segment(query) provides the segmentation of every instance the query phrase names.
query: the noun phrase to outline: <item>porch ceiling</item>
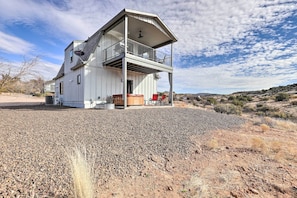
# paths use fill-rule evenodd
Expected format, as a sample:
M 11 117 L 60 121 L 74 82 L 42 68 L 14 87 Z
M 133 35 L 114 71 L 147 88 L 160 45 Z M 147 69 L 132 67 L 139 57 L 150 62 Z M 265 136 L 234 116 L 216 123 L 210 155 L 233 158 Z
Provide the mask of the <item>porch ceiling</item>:
M 176 41 L 176 38 L 173 37 L 171 33 L 159 19 L 158 17 L 152 17 L 146 16 L 136 15 L 129 13 L 128 16 L 128 38 L 151 47 L 156 48 L 164 46 Z M 108 34 L 112 35 L 120 40 L 124 39 L 124 25 L 123 18 L 121 18 L 119 23 L 115 26 L 111 26 L 112 28 L 108 30 Z M 143 37 L 139 37 L 140 31 L 142 36 Z
M 151 68 L 144 67 L 140 65 L 129 62 L 127 62 L 127 70 L 130 71 L 139 72 L 144 74 L 148 74 L 162 72 L 162 70 L 155 69 Z M 105 66 L 110 67 L 122 69 L 122 59 L 116 59 L 118 60 L 113 60 L 109 61 L 104 64 Z

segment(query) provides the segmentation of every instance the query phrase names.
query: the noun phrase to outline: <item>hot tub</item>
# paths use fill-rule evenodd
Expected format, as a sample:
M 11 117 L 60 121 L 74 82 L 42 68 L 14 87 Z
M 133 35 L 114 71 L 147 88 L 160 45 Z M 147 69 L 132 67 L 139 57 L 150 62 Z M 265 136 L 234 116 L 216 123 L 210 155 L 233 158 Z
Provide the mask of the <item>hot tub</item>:
M 144 96 L 141 94 L 127 94 L 127 106 L 140 106 L 144 105 Z M 124 104 L 123 97 L 122 99 L 122 94 L 115 94 L 117 95 L 113 95 L 113 100 L 115 105 L 119 106 L 123 106 Z

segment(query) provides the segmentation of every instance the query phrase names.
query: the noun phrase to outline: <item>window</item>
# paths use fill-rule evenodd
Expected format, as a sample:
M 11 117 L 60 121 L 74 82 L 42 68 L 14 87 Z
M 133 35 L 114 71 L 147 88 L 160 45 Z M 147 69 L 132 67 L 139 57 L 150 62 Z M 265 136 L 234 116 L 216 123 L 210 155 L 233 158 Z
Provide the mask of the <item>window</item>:
M 59 87 L 61 96 L 63 93 L 63 82 L 64 81 L 60 82 Z
M 77 84 L 81 84 L 81 75 L 79 73 L 77 76 Z
M 71 63 L 73 60 L 73 49 L 71 49 L 69 54 L 70 60 Z
M 127 93 L 129 94 L 133 94 L 133 81 L 131 80 L 127 80 Z

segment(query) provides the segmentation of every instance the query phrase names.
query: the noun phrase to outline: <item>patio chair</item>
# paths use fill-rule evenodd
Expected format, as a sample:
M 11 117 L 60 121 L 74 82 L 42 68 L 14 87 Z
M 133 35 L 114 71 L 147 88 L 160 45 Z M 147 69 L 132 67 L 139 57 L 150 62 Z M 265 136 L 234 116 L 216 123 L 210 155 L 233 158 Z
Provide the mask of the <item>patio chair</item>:
M 158 98 L 158 94 L 153 94 L 152 98 L 151 99 L 152 103 L 156 105 L 159 101 Z
M 165 102 L 165 100 L 167 96 L 166 95 L 162 95 L 161 99 L 160 100 L 160 104 L 164 104 Z

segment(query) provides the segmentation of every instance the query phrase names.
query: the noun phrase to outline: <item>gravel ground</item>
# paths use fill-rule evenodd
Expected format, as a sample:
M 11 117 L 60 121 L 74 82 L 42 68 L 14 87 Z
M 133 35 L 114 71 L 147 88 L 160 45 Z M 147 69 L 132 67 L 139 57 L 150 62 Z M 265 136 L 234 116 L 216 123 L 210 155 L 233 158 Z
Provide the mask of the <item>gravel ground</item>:
M 168 158 L 176 153 L 186 155 L 193 144 L 189 138 L 194 135 L 202 135 L 208 131 L 218 129 L 226 129 L 238 126 L 245 122 L 242 118 L 202 110 L 182 108 L 140 109 L 128 110 L 91 110 L 36 106 L 29 106 L 25 107 L 4 107 L 0 108 L 0 193 L 0 197 L 32 197 L 36 195 L 40 197 L 72 197 L 71 184 L 67 159 L 64 151 L 79 145 L 85 146 L 89 154 L 94 160 L 95 174 L 100 186 L 112 176 L 126 177 L 143 169 L 143 162 L 155 155 Z

